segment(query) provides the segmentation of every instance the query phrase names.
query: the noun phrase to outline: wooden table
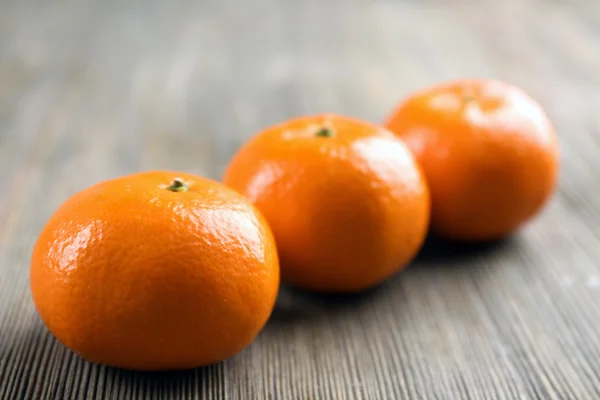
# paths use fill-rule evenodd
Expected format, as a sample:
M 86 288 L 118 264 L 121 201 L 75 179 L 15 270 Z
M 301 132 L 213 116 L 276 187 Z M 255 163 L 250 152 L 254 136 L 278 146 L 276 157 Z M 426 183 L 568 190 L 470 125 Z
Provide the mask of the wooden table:
M 110 2 L 97 0 L 38 2 L 1 0 L 0 11 L 0 399 L 166 399 L 600 399 L 600 179 L 594 176 L 600 165 L 600 6 L 596 0 L 415 1 L 405 0 L 279 0 Z M 68 351 L 47 332 L 33 308 L 28 285 L 29 258 L 36 236 L 53 211 L 73 193 L 98 181 L 140 170 L 165 168 L 183 170 L 219 179 L 230 157 L 248 137 L 265 126 L 293 116 L 328 111 L 378 121 L 408 92 L 440 81 L 464 76 L 495 77 L 522 86 L 545 107 L 560 136 L 562 151 L 561 186 L 546 211 L 514 237 L 494 245 L 472 248 L 429 242 L 414 265 L 378 289 L 360 296 L 334 297 L 308 295 L 284 288 L 272 318 L 258 339 L 238 356 L 212 367 L 183 372 L 152 374 L 117 370 L 87 363 Z

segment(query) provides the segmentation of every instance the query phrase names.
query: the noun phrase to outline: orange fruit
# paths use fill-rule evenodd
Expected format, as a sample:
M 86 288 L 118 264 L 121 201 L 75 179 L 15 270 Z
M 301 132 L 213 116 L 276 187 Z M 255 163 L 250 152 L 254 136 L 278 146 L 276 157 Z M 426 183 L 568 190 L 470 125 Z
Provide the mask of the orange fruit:
M 222 184 L 202 177 L 177 172 L 154 171 L 135 174 L 98 183 L 74 195 L 53 214 L 42 231 L 34 247 L 30 271 L 32 297 L 41 319 L 58 340 L 83 357 L 96 363 L 136 370 L 187 369 L 221 361 L 239 352 L 253 341 L 272 312 L 279 286 L 279 265 L 273 236 L 261 213 L 241 195 Z
M 380 126 L 337 115 L 324 114 L 300 117 L 269 127 L 247 142 L 232 159 L 224 175 L 224 182 L 249 198 L 263 214 L 271 226 L 277 243 L 281 265 L 282 281 L 291 285 L 315 291 L 328 292 L 357 292 L 376 285 L 406 266 L 422 246 L 429 222 L 429 193 L 423 176 L 411 153 L 403 143 Z
M 513 232 L 540 212 L 555 190 L 558 170 L 558 146 L 555 131 L 540 105 L 521 89 L 502 81 L 465 79 L 438 84 L 412 94 L 399 104 L 389 117 L 385 125 L 407 144 L 416 156 L 426 175 L 432 196 L 432 229 L 441 236 L 460 241 L 482 241 L 500 238 Z

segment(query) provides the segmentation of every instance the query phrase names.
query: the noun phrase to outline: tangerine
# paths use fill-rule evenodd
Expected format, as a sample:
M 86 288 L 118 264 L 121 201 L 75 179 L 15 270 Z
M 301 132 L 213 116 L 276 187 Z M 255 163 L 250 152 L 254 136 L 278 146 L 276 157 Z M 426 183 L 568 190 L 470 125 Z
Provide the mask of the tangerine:
M 149 171 L 130 175 L 98 183 L 72 196 L 53 214 L 42 231 L 34 247 L 30 271 L 32 296 L 41 319 L 58 340 L 83 357 L 96 363 L 136 370 L 186 369 L 219 362 L 239 352 L 253 341 L 272 312 L 279 286 L 279 264 L 272 232 L 260 212 L 241 195 L 220 183 L 190 174 L 166 171 Z
M 549 201 L 556 187 L 559 162 L 557 136 L 543 108 L 520 88 L 502 81 L 478 79 L 462 79 L 438 84 L 411 94 L 395 108 L 384 125 L 403 140 L 415 155 L 424 170 L 431 192 L 432 202 L 431 226 L 440 236 L 459 241 L 485 241 L 500 238 L 512 233 L 539 213 Z
M 271 126 L 253 137 L 233 157 L 224 174 L 224 182 L 249 198 L 263 214 L 272 228 L 279 251 L 282 281 L 291 285 L 319 292 L 358 292 L 380 283 L 406 266 L 421 248 L 427 231 L 429 219 L 429 192 L 423 175 L 412 154 L 404 144 L 380 126 L 332 113 L 300 117 Z

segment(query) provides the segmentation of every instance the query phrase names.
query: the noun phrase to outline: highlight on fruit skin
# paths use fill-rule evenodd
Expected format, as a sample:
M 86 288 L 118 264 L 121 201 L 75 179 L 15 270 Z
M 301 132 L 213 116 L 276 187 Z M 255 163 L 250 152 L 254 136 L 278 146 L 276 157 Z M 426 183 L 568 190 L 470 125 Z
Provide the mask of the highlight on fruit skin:
M 248 197 L 263 214 L 272 228 L 278 247 L 281 264 L 282 282 L 313 291 L 335 293 L 359 292 L 380 284 L 407 266 L 422 246 L 429 222 L 429 193 L 422 171 L 406 146 L 381 126 L 345 116 L 330 114 L 320 114 L 294 118 L 269 127 L 258 133 L 242 146 L 230 161 L 223 178 L 223 182 Z
M 422 167 L 431 190 L 432 204 L 431 230 L 447 239 L 466 242 L 477 242 L 499 239 L 513 233 L 532 220 L 547 206 L 557 188 L 559 169 L 559 148 L 555 130 L 540 104 L 521 89 L 512 84 L 497 80 L 473 79 L 461 79 L 436 84 L 410 94 L 398 104 L 383 124 L 407 144 Z
M 135 370 L 172 370 L 193 368 L 218 362 L 233 356 L 249 345 L 260 332 L 273 310 L 279 286 L 279 263 L 273 235 L 263 216 L 247 199 L 221 183 L 187 173 L 168 171 L 149 171 L 126 176 L 95 184 L 74 195 L 59 207 L 42 230 L 34 247 L 30 269 L 31 290 L 35 306 L 44 324 L 57 339 L 80 356 L 94 363 Z

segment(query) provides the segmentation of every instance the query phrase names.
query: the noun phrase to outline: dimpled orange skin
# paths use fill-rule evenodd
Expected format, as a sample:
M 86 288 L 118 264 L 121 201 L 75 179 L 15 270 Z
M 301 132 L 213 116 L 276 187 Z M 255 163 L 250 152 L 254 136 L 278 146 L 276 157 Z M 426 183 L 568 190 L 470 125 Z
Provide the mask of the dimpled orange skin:
M 554 129 L 540 106 L 522 90 L 510 84 L 495 80 L 468 80 L 464 79 L 440 84 L 415 93 L 399 104 L 384 125 L 406 143 L 417 157 L 426 175 L 432 196 L 432 230 L 449 239 L 460 241 L 484 241 L 502 238 L 512 233 L 540 212 L 551 197 L 555 189 L 559 165 L 558 145 Z
M 42 320 L 57 339 L 75 352 L 92 362 L 134 370 L 167 370 L 186 369 L 219 362 L 239 352 L 252 342 L 272 313 L 279 286 L 279 265 L 273 236 L 263 217 L 245 198 L 224 185 L 201 177 L 177 172 L 151 171 L 123 177 L 93 185 L 70 198 L 59 208 L 44 227 L 34 248 L 30 273 L 33 300 Z M 180 178 L 190 187 L 186 193 L 166 189 L 175 178 Z
M 247 196 L 261 211 L 268 221 L 274 233 L 280 255 L 282 282 L 317 292 L 345 293 L 362 291 L 380 283 L 406 266 L 420 249 L 427 231 L 429 216 L 429 193 L 423 176 L 410 151 L 390 133 L 379 126 L 338 115 L 324 114 L 297 118 L 271 127 L 261 132 L 244 145 L 232 159 L 224 175 L 224 182 Z

